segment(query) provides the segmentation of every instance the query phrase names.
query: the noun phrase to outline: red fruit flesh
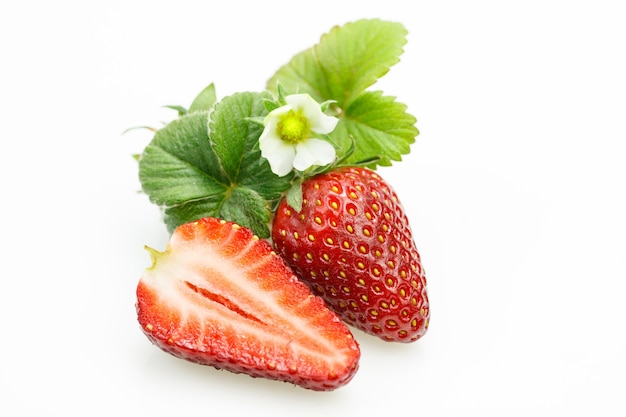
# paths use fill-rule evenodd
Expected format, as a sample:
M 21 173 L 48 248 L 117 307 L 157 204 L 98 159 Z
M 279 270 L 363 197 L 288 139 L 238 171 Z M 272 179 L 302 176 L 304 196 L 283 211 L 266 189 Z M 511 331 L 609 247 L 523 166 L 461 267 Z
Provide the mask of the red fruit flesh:
M 343 168 L 311 178 L 303 183 L 303 207 L 299 213 L 282 201 L 277 211 L 272 228 L 272 236 L 276 249 L 303 281 L 348 323 L 368 333 L 388 341 L 412 342 L 423 336 L 427 331 L 430 314 L 425 275 L 407 218 L 395 192 L 378 174 L 366 168 Z
M 314 390 L 332 390 L 348 383 L 357 371 L 360 350 L 348 328 L 333 312 L 300 281 L 266 241 L 257 239 L 250 230 L 231 223 L 209 217 L 180 227 L 173 233 L 165 253 L 150 250 L 154 264 L 145 271 L 137 286 L 137 308 L 138 320 L 144 333 L 155 345 L 175 356 L 197 363 L 248 375 L 283 381 Z

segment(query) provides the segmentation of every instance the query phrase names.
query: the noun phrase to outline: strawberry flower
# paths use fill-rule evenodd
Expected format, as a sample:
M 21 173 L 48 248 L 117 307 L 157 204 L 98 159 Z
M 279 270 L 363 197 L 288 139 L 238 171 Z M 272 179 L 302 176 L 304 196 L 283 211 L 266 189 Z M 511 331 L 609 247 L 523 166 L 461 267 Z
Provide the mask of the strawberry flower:
M 332 132 L 338 123 L 338 119 L 324 114 L 319 104 L 309 94 L 294 94 L 284 97 L 286 104 L 271 111 L 264 120 L 264 130 L 259 139 L 259 144 L 262 156 L 267 159 L 273 172 L 279 176 L 285 176 L 294 168 L 299 171 L 303 171 L 314 165 L 326 165 L 333 161 L 336 155 L 334 147 L 328 142 L 315 136 L 325 135 Z

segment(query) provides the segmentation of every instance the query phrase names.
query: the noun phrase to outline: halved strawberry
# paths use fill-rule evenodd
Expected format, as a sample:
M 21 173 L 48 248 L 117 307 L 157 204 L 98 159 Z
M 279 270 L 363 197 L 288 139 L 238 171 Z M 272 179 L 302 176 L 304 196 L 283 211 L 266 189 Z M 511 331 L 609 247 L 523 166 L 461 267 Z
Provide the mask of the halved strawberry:
M 349 324 L 388 341 L 411 342 L 420 338 L 427 330 L 430 314 L 425 275 L 407 218 L 395 192 L 379 175 L 370 169 L 345 167 L 309 179 L 302 184 L 303 206 L 298 213 L 283 200 L 278 207 L 273 224 L 272 235 L 275 246 L 299 277 L 311 287 L 314 292 L 324 298 L 330 307 Z
M 184 225 L 175 230 L 165 252 L 160 252 L 149 248 L 154 264 L 144 272 L 137 286 L 137 314 L 142 330 L 153 343 L 170 354 L 193 362 L 248 375 L 289 382 L 313 390 L 332 390 L 349 382 L 357 371 L 360 354 L 359 346 L 346 325 L 296 277 L 280 256 L 276 255 L 268 242 L 259 239 L 248 229 L 219 219 L 206 218 Z

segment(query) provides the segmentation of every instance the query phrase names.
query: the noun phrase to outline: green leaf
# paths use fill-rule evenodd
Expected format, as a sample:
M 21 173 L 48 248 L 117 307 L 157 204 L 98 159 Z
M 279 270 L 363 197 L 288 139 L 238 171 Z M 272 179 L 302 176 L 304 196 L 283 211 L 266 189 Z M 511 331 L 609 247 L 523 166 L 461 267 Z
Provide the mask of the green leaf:
M 206 111 L 210 110 L 217 100 L 216 92 L 214 83 L 209 84 L 203 91 L 199 93 L 193 101 L 189 109 L 189 112 Z
M 280 107 L 279 103 L 273 100 L 267 99 L 265 101 L 265 106 L 268 113 Z
M 268 210 L 266 200 L 259 194 L 250 188 L 244 187 L 235 187 L 232 192 L 225 200 L 221 209 L 221 217 L 228 219 L 232 219 L 238 223 L 256 231 L 265 230 L 271 218 L 271 215 Z M 262 237 L 269 237 L 269 233 L 262 235 Z
M 241 93 L 225 98 L 215 106 L 215 110 L 211 115 L 209 126 L 211 145 L 221 163 L 229 182 L 240 182 L 241 169 L 245 169 L 244 159 L 252 155 L 260 159 L 260 151 L 258 151 L 258 139 L 262 131 L 262 127 L 245 119 L 247 118 L 265 116 L 266 112 L 264 101 L 265 95 L 256 93 Z M 247 164 L 255 161 L 248 161 Z
M 339 107 L 338 115 L 340 122 L 330 136 L 340 149 L 338 155 L 344 165 L 356 164 L 365 161 L 373 161 L 366 166 L 374 168 L 378 165 L 389 165 L 394 161 L 400 161 L 402 155 L 410 152 L 410 147 L 419 133 L 415 117 L 409 114 L 406 106 L 379 92 L 372 92 L 365 90 L 389 71 L 390 67 L 398 62 L 406 41 L 407 30 L 401 24 L 374 19 L 363 19 L 335 28 L 321 37 L 319 44 L 298 54 L 288 63 L 279 69 L 268 81 L 267 88 L 274 92 L 279 87 L 294 93 L 307 93 L 320 103 L 335 102 L 330 108 Z M 350 152 L 352 139 L 355 143 L 354 152 L 346 158 L 346 152 Z
M 222 171 L 218 160 L 209 143 L 207 127 L 207 119 L 208 113 L 189 113 L 174 120 L 157 132 L 151 142 L 146 146 L 139 160 L 139 178 L 144 192 L 149 196 L 151 201 L 160 206 L 167 207 L 183 204 L 187 202 L 223 194 L 227 188 L 226 177 Z
M 182 116 L 188 112 L 189 111 L 185 108 L 179 105 L 165 105 L 164 108 L 168 108 L 177 111 L 178 115 L 178 116 Z
M 270 79 L 267 86 L 270 91 L 276 91 L 279 84 L 290 93 L 307 93 L 319 102 L 335 99 L 340 107 L 346 106 L 368 87 L 389 71 L 390 67 L 399 62 L 406 40 L 407 31 L 402 24 L 374 19 L 363 19 L 335 28 L 321 37 L 319 44 L 294 56 L 290 62 L 280 68 Z
M 205 217 L 215 217 L 236 222 L 243 226 L 251 228 L 259 237 L 266 238 L 270 236 L 269 225 L 273 209 L 291 184 L 291 176 L 279 177 L 272 173 L 267 161 L 261 157 L 257 142 L 263 127 L 247 120 L 266 116 L 263 93 L 237 93 L 216 103 L 211 112 L 205 111 L 190 112 L 173 121 L 157 132 L 139 159 L 139 176 L 143 190 L 155 204 L 159 205 L 164 210 L 164 221 L 170 231 L 179 225 Z
M 364 92 L 344 110 L 344 116 L 330 135 L 340 148 L 347 151 L 353 147 L 353 151 L 342 165 L 351 165 L 370 159 L 374 161 L 370 166 L 381 165 L 386 166 L 391 165 L 391 161 L 400 161 L 403 154 L 409 153 L 411 144 L 415 142 L 415 137 L 420 133 L 415 126 L 416 121 L 415 117 L 406 112 L 406 105 L 395 101 L 395 97 L 383 96 L 381 92 Z
M 219 212 L 219 206 L 217 203 L 217 199 L 206 198 L 201 200 L 193 200 L 183 204 L 164 208 L 164 222 L 167 228 L 170 232 L 180 225 L 205 217 L 220 217 L 214 214 Z

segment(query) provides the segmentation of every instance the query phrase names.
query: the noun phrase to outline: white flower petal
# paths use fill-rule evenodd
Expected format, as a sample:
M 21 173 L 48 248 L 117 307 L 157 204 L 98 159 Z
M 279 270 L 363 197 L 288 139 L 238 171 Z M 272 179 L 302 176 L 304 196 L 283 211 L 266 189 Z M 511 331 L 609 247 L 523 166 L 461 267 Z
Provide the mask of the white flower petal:
M 309 94 L 295 94 L 285 97 L 286 103 L 294 108 L 300 109 L 309 122 L 312 131 L 319 134 L 328 134 L 334 130 L 339 120 L 337 118 L 326 115 L 321 110 L 320 104 L 315 101 Z
M 272 124 L 276 125 L 280 119 L 280 116 L 287 113 L 291 110 L 292 110 L 292 106 L 288 104 L 283 106 L 282 106 L 275 109 L 270 112 L 266 117 L 264 123 L 266 125 L 269 123 L 274 123 Z
M 285 113 L 289 111 L 289 109 L 283 109 L 288 106 L 284 106 L 274 110 L 267 115 L 264 121 L 264 129 L 259 139 L 260 143 L 269 136 L 272 136 L 278 138 L 277 130 L 277 126 L 280 120 L 280 116 Z
M 334 160 L 336 155 L 334 147 L 329 143 L 323 140 L 315 138 L 312 138 L 297 144 L 295 148 L 296 153 L 293 162 L 293 167 L 298 170 L 303 171 L 314 165 L 318 165 L 322 166 L 330 163 Z
M 286 104 L 293 108 L 297 108 L 302 110 L 305 114 L 312 113 L 316 111 L 321 112 L 320 105 L 308 94 L 293 94 L 285 97 Z
M 295 146 L 284 141 L 275 135 L 275 129 L 270 129 L 268 124 L 259 139 L 259 145 L 262 156 L 268 160 L 272 172 L 279 176 L 286 176 L 293 168 L 293 162 L 296 155 L 296 151 Z
M 295 144 L 284 140 L 278 132 L 278 126 L 284 115 L 293 110 L 306 119 L 312 132 L 320 134 L 330 133 L 336 126 L 338 119 L 324 114 L 321 110 L 320 105 L 309 94 L 295 94 L 284 97 L 287 104 L 270 112 L 264 120 L 265 128 L 259 139 L 259 144 L 262 156 L 267 159 L 273 172 L 280 176 L 286 176 L 293 168 L 303 171 L 314 165 L 327 165 L 335 159 L 335 149 L 331 144 L 323 140 L 315 138 L 304 138 Z
M 310 125 L 312 131 L 321 134 L 327 134 L 332 132 L 335 128 L 339 121 L 338 118 L 326 115 L 320 111 L 318 119 L 309 118 Z

